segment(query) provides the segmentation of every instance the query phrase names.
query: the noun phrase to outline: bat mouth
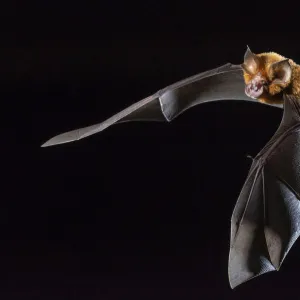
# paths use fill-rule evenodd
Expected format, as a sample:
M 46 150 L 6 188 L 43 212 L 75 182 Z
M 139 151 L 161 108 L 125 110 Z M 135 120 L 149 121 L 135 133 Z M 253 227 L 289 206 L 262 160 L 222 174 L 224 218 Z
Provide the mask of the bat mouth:
M 249 97 L 253 99 L 256 99 L 261 96 L 264 91 L 264 82 L 262 81 L 251 81 L 250 83 L 246 85 L 245 90 L 245 94 Z

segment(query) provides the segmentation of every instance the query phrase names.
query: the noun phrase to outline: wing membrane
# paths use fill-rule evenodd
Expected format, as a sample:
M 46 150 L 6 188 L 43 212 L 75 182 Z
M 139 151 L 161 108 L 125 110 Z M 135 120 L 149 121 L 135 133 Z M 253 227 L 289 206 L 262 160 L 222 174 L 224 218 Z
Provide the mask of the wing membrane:
M 290 96 L 285 96 L 284 113 L 280 126 L 270 141 L 255 158 L 246 181 L 242 189 L 233 213 L 231 223 L 231 238 L 229 258 L 229 276 L 230 284 L 233 288 L 242 283 L 262 274 L 279 269 L 283 261 L 300 234 L 300 204 L 299 200 L 300 188 L 300 113 L 298 100 Z
M 258 102 L 246 96 L 244 92 L 244 83 L 242 70 L 239 65 L 226 64 L 218 68 L 201 73 L 178 82 L 165 88 L 146 98 L 132 105 L 103 122 L 98 124 L 79 129 L 73 130 L 54 137 L 42 145 L 44 147 L 78 140 L 99 132 L 114 124 L 129 121 L 170 121 L 188 109 L 196 105 L 208 102 L 224 100 L 234 100 Z M 281 107 L 282 106 L 273 104 L 275 106 Z

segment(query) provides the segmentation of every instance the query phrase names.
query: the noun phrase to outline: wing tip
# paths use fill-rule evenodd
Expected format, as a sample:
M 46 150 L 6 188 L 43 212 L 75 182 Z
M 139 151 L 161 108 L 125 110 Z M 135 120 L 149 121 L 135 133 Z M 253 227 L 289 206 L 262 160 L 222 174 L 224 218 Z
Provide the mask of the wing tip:
M 42 147 L 43 148 L 52 146 L 65 143 L 70 142 L 68 141 L 55 141 L 55 138 L 51 139 L 50 139 L 44 143 L 39 147 Z
M 79 139 L 77 138 L 67 137 L 66 134 L 63 134 L 56 136 L 50 139 L 41 145 L 41 147 L 45 148 L 46 147 L 62 144 L 68 143 Z
M 232 278 L 229 274 L 229 284 L 231 288 L 232 289 L 236 289 L 238 286 L 243 285 L 243 284 L 253 280 L 254 279 L 262 275 L 265 275 L 271 272 L 275 272 L 279 271 L 279 268 L 274 267 L 270 262 L 269 267 L 268 267 L 264 270 L 258 273 L 249 275 L 244 277 L 245 278 Z
M 50 146 L 49 144 L 48 146 L 48 142 L 43 143 L 40 147 L 42 147 L 42 148 Z

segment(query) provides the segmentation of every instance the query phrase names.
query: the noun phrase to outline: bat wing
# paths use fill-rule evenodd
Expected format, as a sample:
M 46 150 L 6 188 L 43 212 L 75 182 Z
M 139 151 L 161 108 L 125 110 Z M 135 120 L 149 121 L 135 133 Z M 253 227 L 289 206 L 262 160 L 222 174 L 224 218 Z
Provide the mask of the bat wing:
M 248 176 L 240 194 L 231 219 L 231 237 L 229 259 L 229 280 L 232 288 L 259 275 L 272 271 L 278 270 L 287 254 L 300 234 L 300 155 L 300 110 L 299 101 L 291 96 L 284 96 L 284 113 L 280 126 L 270 141 L 260 152 L 253 161 Z
M 44 147 L 78 140 L 99 132 L 112 125 L 117 123 L 131 121 L 170 121 L 188 109 L 198 104 L 214 101 L 225 100 L 240 100 L 258 102 L 246 96 L 244 90 L 244 84 L 242 68 L 238 65 L 228 63 L 220 67 L 193 76 L 160 90 L 151 96 L 144 99 L 132 105 L 103 122 L 98 124 L 64 133 L 54 137 L 42 145 Z M 283 107 L 275 104 L 274 106 Z

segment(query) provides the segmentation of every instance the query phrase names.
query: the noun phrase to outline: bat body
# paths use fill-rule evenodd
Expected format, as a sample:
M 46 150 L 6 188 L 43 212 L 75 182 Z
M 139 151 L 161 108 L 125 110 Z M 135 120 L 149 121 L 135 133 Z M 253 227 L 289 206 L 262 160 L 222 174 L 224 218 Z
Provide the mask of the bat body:
M 286 255 L 300 234 L 300 155 L 300 67 L 291 60 L 274 53 L 253 54 L 248 47 L 244 57 L 244 63 L 240 65 L 227 64 L 220 67 L 191 77 L 160 90 L 151 96 L 136 103 L 105 121 L 98 124 L 58 135 L 45 143 L 42 147 L 64 143 L 80 139 L 101 131 L 114 124 L 129 121 L 170 121 L 188 109 L 196 105 L 213 101 L 229 100 L 250 101 L 265 105 L 275 106 L 284 109 L 283 117 L 280 126 L 272 138 L 254 159 L 247 178 L 237 201 L 231 220 L 231 230 L 229 260 L 228 268 L 230 284 L 232 288 L 257 276 L 271 271 L 278 270 Z

